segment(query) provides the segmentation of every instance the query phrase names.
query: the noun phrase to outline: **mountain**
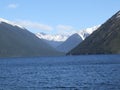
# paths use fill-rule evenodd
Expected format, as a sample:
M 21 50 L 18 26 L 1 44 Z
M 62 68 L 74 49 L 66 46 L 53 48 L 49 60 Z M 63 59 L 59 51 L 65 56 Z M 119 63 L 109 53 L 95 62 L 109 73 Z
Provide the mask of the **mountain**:
M 119 11 L 103 24 L 94 32 L 82 42 L 76 47 L 67 54 L 70 54 L 74 55 L 85 54 L 120 54 L 120 11 Z
M 97 25 L 99 26 L 93 26 L 95 27 L 88 28 L 84 30 L 80 30 L 80 31 L 70 36 L 67 40 L 57 47 L 57 50 L 63 52 L 67 53 L 68 52 L 74 48 L 79 44 L 87 37 L 101 25 Z
M 55 48 L 56 47 L 63 43 L 69 36 L 69 35 L 56 34 L 54 35 L 42 33 L 36 33 L 36 36 L 43 40 L 49 44 L 53 47 Z
M 83 30 L 81 30 L 78 32 L 77 32 L 83 40 L 91 34 L 101 26 L 99 25 L 95 26 L 92 27 L 88 28 L 87 28 Z
M 72 35 L 68 38 L 68 39 L 59 46 L 58 45 L 57 50 L 63 52 L 67 53 L 68 52 L 75 47 L 82 41 L 84 40 L 80 37 L 80 35 L 76 33 Z
M 57 55 L 62 54 L 58 52 L 45 42 L 44 41 L 40 39 L 32 33 L 27 30 L 24 28 L 11 22 L 4 19 L 0 18 L 0 57 L 26 57 L 31 56 L 29 57 L 34 56 L 50 56 Z

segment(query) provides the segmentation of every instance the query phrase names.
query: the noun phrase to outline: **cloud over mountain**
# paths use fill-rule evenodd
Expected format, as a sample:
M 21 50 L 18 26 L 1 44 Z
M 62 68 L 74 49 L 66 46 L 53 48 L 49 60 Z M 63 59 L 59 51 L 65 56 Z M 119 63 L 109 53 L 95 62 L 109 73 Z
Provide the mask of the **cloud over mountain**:
M 44 30 L 49 31 L 53 30 L 53 27 L 52 27 L 48 25 L 37 22 L 30 21 L 26 20 L 18 20 L 14 22 L 22 26 L 27 28 L 28 27 L 33 29 Z
M 18 7 L 19 5 L 15 3 L 12 3 L 10 4 L 6 7 L 14 9 Z

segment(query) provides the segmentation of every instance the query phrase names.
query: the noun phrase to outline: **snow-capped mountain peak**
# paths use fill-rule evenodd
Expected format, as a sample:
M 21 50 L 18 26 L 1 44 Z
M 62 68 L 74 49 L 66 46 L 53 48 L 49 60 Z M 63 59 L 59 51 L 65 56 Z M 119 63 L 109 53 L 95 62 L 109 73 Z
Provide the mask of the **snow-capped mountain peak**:
M 25 29 L 25 28 L 17 24 L 7 20 L 2 18 L 0 18 L 0 23 L 4 22 L 13 26 L 16 26 L 20 28 Z
M 68 39 L 68 37 L 72 36 L 71 35 L 59 34 L 55 34 L 51 35 L 53 34 L 47 34 L 42 32 L 40 33 L 36 33 L 36 36 L 40 38 L 41 39 L 43 39 L 51 41 L 64 41 Z M 81 30 L 77 32 L 76 33 L 80 35 L 80 36 L 83 40 L 88 36 L 99 27 L 101 26 L 99 25 L 97 26 L 95 26 L 91 28 L 86 28 L 88 29 Z
M 61 43 L 67 42 L 68 44 L 68 41 L 72 42 L 76 41 L 76 46 L 78 44 L 87 37 L 101 25 L 97 25 L 99 26 L 95 26 L 91 28 L 86 28 L 88 29 L 81 30 L 77 32 L 72 34 L 72 35 L 58 34 L 52 35 L 52 34 L 38 33 L 35 35 L 38 37 L 41 39 L 42 39 L 48 43 L 52 46 L 54 47 L 58 47 L 58 46 L 63 44 Z M 73 40 L 76 39 L 78 40 Z M 64 44 L 63 45 L 64 47 Z
M 120 10 L 117 14 L 116 18 L 120 18 Z
M 65 41 L 69 36 L 70 35 L 66 35 L 56 34 L 55 35 L 42 33 L 38 33 L 35 35 L 42 39 L 53 41 Z
M 96 30 L 98 30 L 96 29 L 100 27 L 100 25 L 99 25 L 97 26 L 96 26 L 82 30 L 81 30 L 78 32 L 77 32 L 81 37 L 83 40 L 91 34 Z
M 82 30 L 76 33 L 71 35 L 67 40 L 57 47 L 57 50 L 64 52 L 68 52 L 74 48 L 78 45 L 87 37 L 91 34 L 92 34 L 93 31 L 98 30 L 96 29 L 100 26 L 93 26 L 95 27 L 84 29 L 86 30 Z

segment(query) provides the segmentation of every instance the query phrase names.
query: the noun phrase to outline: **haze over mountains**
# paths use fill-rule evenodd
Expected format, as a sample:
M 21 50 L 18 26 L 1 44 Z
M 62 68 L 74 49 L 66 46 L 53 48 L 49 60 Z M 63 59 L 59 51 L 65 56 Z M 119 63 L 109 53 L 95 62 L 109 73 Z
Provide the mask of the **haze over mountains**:
M 74 55 L 87 54 L 120 54 L 120 11 L 119 11 L 103 24 L 94 32 L 82 42 L 76 47 L 67 54 L 70 54 Z
M 44 41 L 40 39 L 32 33 L 27 30 L 24 28 L 18 25 L 12 23 L 8 21 L 1 18 L 0 19 L 0 57 L 21 57 L 25 56 L 23 57 L 32 56 L 53 56 L 62 54 L 60 53 L 53 48 L 45 42 Z

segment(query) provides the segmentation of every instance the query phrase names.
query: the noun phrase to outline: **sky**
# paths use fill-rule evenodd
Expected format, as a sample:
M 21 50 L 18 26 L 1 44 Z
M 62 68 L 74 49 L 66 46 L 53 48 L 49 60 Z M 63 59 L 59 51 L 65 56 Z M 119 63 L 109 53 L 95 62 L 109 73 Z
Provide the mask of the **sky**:
M 30 31 L 34 33 L 42 32 L 52 34 L 65 33 L 69 33 L 79 31 L 83 29 L 98 25 L 102 24 L 103 23 L 114 14 L 118 11 L 120 10 L 120 0 L 1 0 L 0 5 L 0 18 L 3 18 L 9 20 L 22 26 L 26 28 Z

